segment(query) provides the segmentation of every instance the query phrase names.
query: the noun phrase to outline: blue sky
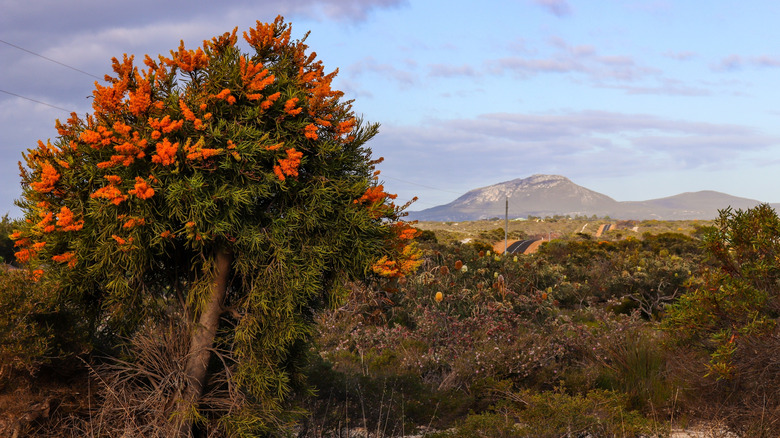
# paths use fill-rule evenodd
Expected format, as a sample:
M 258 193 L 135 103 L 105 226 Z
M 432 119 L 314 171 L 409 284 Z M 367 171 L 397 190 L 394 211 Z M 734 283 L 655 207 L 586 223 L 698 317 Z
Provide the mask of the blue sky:
M 281 14 L 292 24 L 295 37 L 312 30 L 308 42 L 329 70 L 340 68 L 335 85 L 356 101 L 353 108 L 367 120 L 382 124 L 381 133 L 369 144 L 375 155 L 387 159 L 380 167 L 386 188 L 404 200 L 419 196 L 413 211 L 447 203 L 471 189 L 540 173 L 565 175 L 576 183 L 623 201 L 652 199 L 691 191 L 714 190 L 767 202 L 780 202 L 777 183 L 780 170 L 780 113 L 777 84 L 780 77 L 780 25 L 780 3 L 765 0 L 691 2 L 650 0 L 509 0 L 471 1 L 335 0 L 188 2 L 137 0 L 132 6 L 103 0 L 62 1 L 58 0 L 0 0 L 0 213 L 20 214 L 12 203 L 20 194 L 17 164 L 23 151 L 55 135 L 54 120 L 67 118 L 67 111 L 88 112 L 95 79 L 110 71 L 111 56 L 169 53 L 182 39 L 189 48 L 235 27 L 243 30 Z

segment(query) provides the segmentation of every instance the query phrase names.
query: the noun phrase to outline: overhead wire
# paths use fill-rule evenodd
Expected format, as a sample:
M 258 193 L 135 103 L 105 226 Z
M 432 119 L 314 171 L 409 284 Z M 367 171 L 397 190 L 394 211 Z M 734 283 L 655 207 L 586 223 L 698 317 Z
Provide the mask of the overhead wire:
M 20 50 L 41 58 L 65 67 L 99 80 L 103 80 L 103 78 L 97 76 L 85 71 L 61 62 L 37 53 L 17 45 L 0 39 L 0 42 Z
M 74 112 L 73 110 L 69 110 L 61 107 L 44 102 L 34 99 L 21 95 L 1 89 L 0 88 L 0 92 L 17 97 L 23 99 L 40 104 L 47 106 L 70 113 Z
M 104 79 L 88 72 L 48 57 L 4 40 L 0 39 L 0 43 L 2 43 L 17 49 L 33 55 L 83 74 L 99 80 Z M 69 110 L 56 105 L 45 102 L 12 92 L 6 90 L 0 89 L 0 92 L 23 99 L 36 103 L 60 110 L 70 113 L 74 112 L 73 110 Z

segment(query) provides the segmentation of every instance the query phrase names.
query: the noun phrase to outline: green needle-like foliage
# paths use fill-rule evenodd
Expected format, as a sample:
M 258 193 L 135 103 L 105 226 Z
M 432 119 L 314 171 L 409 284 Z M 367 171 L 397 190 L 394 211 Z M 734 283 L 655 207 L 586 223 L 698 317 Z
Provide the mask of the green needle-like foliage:
M 243 33 L 252 53 L 241 53 L 235 29 L 190 51 L 183 44 L 168 57 L 146 58 L 140 71 L 131 56 L 113 60 L 114 77 L 106 77 L 107 85 L 96 84 L 92 114 L 56 123 L 60 135 L 54 142 L 42 143 L 24 155 L 23 196 L 17 203 L 24 210 L 27 223 L 13 234 L 19 259 L 57 285 L 60 299 L 81 306 L 93 339 L 116 351 L 118 337 L 129 337 L 162 321 L 178 320 L 192 339 L 184 385 L 171 392 L 172 406 L 164 414 L 182 424 L 180 434 L 189 435 L 191 424 L 216 418 L 235 433 L 250 435 L 273 430 L 288 395 L 301 380 L 299 368 L 317 309 L 342 299 L 345 281 L 373 275 L 372 266 L 380 260 L 383 274 L 398 275 L 414 266 L 418 254 L 401 239 L 413 236 L 398 219 L 400 210 L 377 181 L 370 150 L 364 145 L 377 133 L 378 125 L 363 123 L 331 85 L 336 72 L 328 73 L 303 42 L 290 40 L 291 27 L 280 18 Z M 226 375 L 235 406 L 220 410 L 199 400 L 217 382 L 209 375 Z

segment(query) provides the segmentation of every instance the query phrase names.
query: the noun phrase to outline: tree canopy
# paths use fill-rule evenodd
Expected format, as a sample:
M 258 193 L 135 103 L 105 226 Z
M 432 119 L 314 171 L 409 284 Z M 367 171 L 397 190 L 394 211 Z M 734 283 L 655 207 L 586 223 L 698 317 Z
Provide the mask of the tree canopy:
M 416 232 L 399 219 L 403 211 L 379 183 L 374 159 L 365 144 L 377 133 L 378 125 L 362 121 L 353 111 L 351 102 L 331 86 L 337 71 L 328 72 L 302 40 L 291 40 L 291 26 L 279 17 L 272 23 L 260 23 L 242 34 L 251 51 L 244 54 L 238 46 L 237 28 L 189 50 L 182 44 L 168 56 L 145 57 L 140 70 L 132 55 L 113 60 L 114 76 L 107 76 L 105 85 L 95 82 L 93 113 L 81 118 L 74 114 L 65 122 L 56 121 L 59 137 L 27 151 L 21 166 L 23 195 L 18 203 L 25 215 L 24 226 L 13 233 L 17 259 L 56 285 L 60 299 L 83 312 L 85 329 L 99 346 L 115 350 L 117 337 L 129 337 L 166 321 L 179 322 L 189 339 L 184 383 L 171 389 L 171 406 L 162 414 L 173 419 L 183 437 L 213 416 L 229 431 L 251 435 L 272 429 L 274 416 L 283 409 L 284 400 L 300 380 L 297 364 L 303 355 L 316 310 L 345 298 L 345 282 L 373 275 L 398 276 L 417 267 L 420 254 L 411 241 Z M 229 387 L 240 409 L 204 409 L 202 395 L 220 385 Z M 228 376 L 227 382 L 209 377 L 220 373 Z

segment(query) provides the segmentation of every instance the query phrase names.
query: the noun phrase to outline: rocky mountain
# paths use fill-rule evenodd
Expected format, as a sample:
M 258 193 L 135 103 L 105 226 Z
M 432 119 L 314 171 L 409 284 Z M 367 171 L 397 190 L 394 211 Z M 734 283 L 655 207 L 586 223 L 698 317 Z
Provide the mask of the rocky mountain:
M 500 183 L 470 191 L 448 204 L 410 213 L 408 219 L 426 221 L 457 221 L 485 219 L 495 217 L 504 217 L 507 197 L 509 201 L 509 218 L 524 218 L 530 216 L 542 217 L 559 215 L 566 216 L 607 216 L 617 219 L 648 219 L 671 220 L 710 219 L 717 217 L 719 210 L 730 206 L 735 209 L 745 209 L 758 205 L 760 201 L 737 197 L 714 191 L 689 192 L 670 197 L 641 201 L 620 202 L 602 194 L 577 185 L 565 177 L 557 175 L 537 175 Z M 780 205 L 772 205 L 777 209 Z

